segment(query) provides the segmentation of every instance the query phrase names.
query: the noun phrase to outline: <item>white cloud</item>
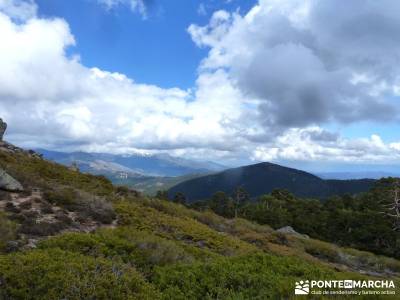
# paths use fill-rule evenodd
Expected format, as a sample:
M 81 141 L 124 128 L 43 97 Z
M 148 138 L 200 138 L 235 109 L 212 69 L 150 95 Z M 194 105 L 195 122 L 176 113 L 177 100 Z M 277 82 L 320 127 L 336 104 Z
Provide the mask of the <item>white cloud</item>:
M 0 11 L 5 13 L 6 14 L 10 17 L 18 21 L 22 21 L 26 20 L 35 16 L 37 12 L 37 6 L 34 2 L 34 0 L 0 0 Z
M 189 31 L 199 47 L 210 47 L 209 55 L 202 63 L 195 86 L 190 90 L 175 88 L 166 89 L 148 84 L 138 83 L 122 74 L 84 66 L 77 57 L 69 57 L 65 51 L 76 44 L 67 22 L 61 19 L 45 19 L 37 16 L 35 2 L 8 1 L 7 9 L 0 5 L 0 38 L 3 45 L 0 49 L 0 116 L 10 124 L 6 138 L 25 147 L 45 147 L 62 149 L 110 152 L 128 152 L 135 151 L 154 152 L 165 151 L 178 155 L 229 161 L 252 159 L 259 160 L 287 160 L 378 161 L 399 160 L 400 143 L 385 144 L 377 135 L 366 139 L 344 139 L 339 134 L 329 132 L 312 123 L 323 123 L 332 119 L 345 122 L 361 119 L 368 119 L 367 114 L 372 109 L 377 118 L 390 115 L 384 108 L 389 104 L 376 98 L 393 87 L 394 75 L 387 76 L 374 64 L 375 73 L 360 62 L 349 63 L 351 51 L 339 56 L 355 70 L 342 69 L 344 63 L 333 61 L 334 69 L 327 68 L 325 58 L 305 41 L 312 40 L 309 33 L 302 32 L 310 25 L 311 7 L 302 4 L 294 9 L 291 1 L 262 1 L 245 16 L 219 11 L 215 13 L 206 27 L 190 26 Z M 122 4 L 123 0 L 103 0 L 104 4 L 110 6 Z M 360 99 L 360 84 L 369 91 L 367 97 Z M 316 97 L 314 102 L 302 97 L 301 92 Z M 17 12 L 8 7 L 20 7 L 22 12 Z M 318 93 L 327 94 L 329 98 L 319 97 Z M 271 48 L 268 43 L 277 44 Z
M 228 129 L 238 123 L 243 111 L 241 97 L 231 85 L 225 72 L 204 73 L 199 76 L 196 87 L 193 91 L 186 91 L 178 88 L 164 89 L 151 85 L 137 83 L 123 74 L 109 72 L 95 68 L 90 69 L 81 64 L 78 58 L 66 56 L 66 49 L 76 44 L 66 21 L 59 19 L 45 19 L 34 17 L 21 23 L 16 23 L 5 14 L 0 12 L 0 35 L 7 46 L 0 48 L 0 108 L 1 116 L 9 122 L 9 137 L 22 145 L 31 146 L 75 147 L 114 151 L 138 149 L 163 150 L 195 147 L 204 148 L 226 149 L 233 146 L 233 141 L 236 131 Z
M 146 1 L 144 0 L 95 0 L 106 7 L 106 9 L 111 9 L 122 5 L 127 6 L 134 12 L 136 12 L 140 13 L 143 18 L 146 19 L 147 17 L 147 10 Z
M 321 135 L 327 135 L 326 131 L 319 127 L 310 127 L 301 129 L 291 129 L 276 139 L 273 144 L 268 145 L 258 146 L 253 152 L 253 159 L 264 161 L 277 161 L 281 160 L 302 161 L 344 162 L 351 163 L 400 163 L 400 150 L 399 143 L 385 144 L 378 135 L 373 135 L 369 138 L 347 139 L 338 136 L 325 139 L 320 139 Z
M 400 22 L 394 13 L 400 9 L 400 2 L 384 1 L 378 4 L 372 1 L 357 0 L 348 5 L 340 6 L 335 0 L 317 1 L 260 0 L 246 15 L 242 16 L 236 12 L 216 11 L 206 26 L 191 25 L 188 29 L 196 45 L 210 48 L 208 55 L 201 64 L 201 70 L 211 70 L 226 69 L 243 94 L 259 99 L 260 122 L 264 122 L 264 126 L 279 134 L 289 128 L 306 126 L 330 122 L 348 123 L 363 120 L 383 121 L 398 120 L 399 108 L 391 102 L 383 99 L 389 95 L 394 95 L 398 80 L 400 58 L 397 52 L 400 42 L 396 37 L 400 34 Z
M 61 19 L 48 20 L 32 18 L 21 24 L 14 23 L 7 15 L 0 13 L 0 35 L 3 45 L 0 49 L 0 96 L 3 101 L 11 102 L 47 100 L 52 101 L 64 101 L 76 94 L 82 89 L 82 85 L 88 71 L 80 65 L 78 61 L 66 58 L 65 53 L 66 47 L 74 45 L 74 39 L 69 30 L 68 24 Z M 55 73 L 62 70 L 63 72 Z

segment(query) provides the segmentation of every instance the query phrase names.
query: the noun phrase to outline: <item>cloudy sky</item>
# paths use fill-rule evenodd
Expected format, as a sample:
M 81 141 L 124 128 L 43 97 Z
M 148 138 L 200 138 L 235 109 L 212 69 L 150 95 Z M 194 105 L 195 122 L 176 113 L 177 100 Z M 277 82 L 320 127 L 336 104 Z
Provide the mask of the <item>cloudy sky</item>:
M 270 161 L 317 170 L 344 170 L 356 168 L 394 169 L 400 165 L 400 32 L 400 1 L 351 0 L 344 3 L 334 0 L 205 0 L 199 1 L 161 0 L 0 0 L 0 116 L 10 124 L 6 139 L 22 147 L 118 153 L 142 152 L 147 153 L 165 152 L 190 158 L 213 160 L 230 165 L 262 161 Z

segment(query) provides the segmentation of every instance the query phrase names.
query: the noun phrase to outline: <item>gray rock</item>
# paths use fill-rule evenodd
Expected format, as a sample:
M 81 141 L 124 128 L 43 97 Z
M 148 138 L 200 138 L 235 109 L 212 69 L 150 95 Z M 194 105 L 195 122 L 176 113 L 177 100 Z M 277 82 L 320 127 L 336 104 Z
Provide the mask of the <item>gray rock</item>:
M 9 252 L 14 252 L 18 251 L 20 246 L 18 242 L 19 241 L 9 241 L 6 245 L 6 251 Z
M 3 121 L 0 117 L 0 141 L 2 141 L 3 137 L 4 134 L 7 128 L 7 123 L 3 122 Z
M 28 243 L 22 248 L 28 250 L 37 248 L 37 243 L 40 241 L 37 239 L 28 239 Z
M 299 233 L 296 231 L 290 226 L 287 226 L 283 227 L 277 230 L 277 232 L 283 233 L 285 234 L 289 234 L 304 238 L 309 238 L 309 236 L 304 234 Z
M 17 180 L 12 177 L 2 169 L 0 167 L 0 190 L 4 190 L 12 192 L 20 192 L 24 190 L 22 186 Z

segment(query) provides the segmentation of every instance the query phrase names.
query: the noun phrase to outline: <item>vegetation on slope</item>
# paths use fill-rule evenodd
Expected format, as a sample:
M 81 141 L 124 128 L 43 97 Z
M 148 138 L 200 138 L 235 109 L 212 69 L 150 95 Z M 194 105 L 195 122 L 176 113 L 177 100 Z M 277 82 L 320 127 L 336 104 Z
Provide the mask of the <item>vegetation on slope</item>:
M 114 188 L 111 182 L 104 177 L 80 173 L 58 164 L 47 161 L 35 156 L 29 156 L 24 153 L 0 151 L 0 166 L 21 183 L 28 191 L 33 188 L 38 187 L 51 190 L 60 187 L 65 186 L 72 189 L 78 189 L 100 196 L 108 196 L 114 192 Z
M 227 219 L 209 211 L 197 211 L 171 202 L 143 197 L 126 189 L 113 187 L 108 181 L 100 177 L 81 174 L 39 159 L 26 157 L 13 158 L 14 154 L 7 154 L 7 161 L 2 160 L 0 164 L 27 187 L 39 187 L 50 191 L 71 189 L 74 193 L 66 192 L 69 196 L 60 201 L 64 194 L 47 197 L 53 208 L 58 206 L 68 209 L 70 203 L 88 201 L 93 197 L 101 197 L 112 206 L 118 222 L 112 226 L 99 226 L 92 233 L 76 232 L 66 232 L 42 240 L 32 249 L 8 249 L 0 255 L 0 299 L 214 299 L 262 299 L 292 297 L 295 281 L 307 279 L 367 279 L 380 274 L 395 278 L 400 271 L 399 261 L 349 249 L 343 249 L 330 244 L 311 239 L 306 239 L 277 232 L 267 225 L 259 225 L 240 218 Z M 7 212 L 0 217 L 0 224 L 7 224 L 8 239 L 12 241 L 21 233 L 15 232 L 19 221 L 12 222 L 7 219 L 14 213 Z M 19 159 L 26 165 L 18 165 Z M 364 275 L 359 274 L 361 269 Z
M 343 246 L 351 247 L 400 258 L 400 233 L 394 229 L 394 220 L 384 213 L 388 204 L 393 203 L 393 186 L 395 178 L 381 179 L 369 192 L 353 196 L 349 195 L 332 197 L 325 201 L 298 198 L 285 190 L 275 190 L 270 194 L 261 196 L 255 201 L 244 200 L 240 203 L 236 202 L 235 198 L 228 197 L 224 192 L 215 193 L 210 200 L 195 203 L 190 206 L 203 210 L 211 209 L 222 216 L 230 218 L 234 216 L 236 211 L 238 216 L 254 221 L 260 224 L 267 224 L 276 229 L 289 225 L 299 232 L 308 234 L 312 237 L 336 243 Z

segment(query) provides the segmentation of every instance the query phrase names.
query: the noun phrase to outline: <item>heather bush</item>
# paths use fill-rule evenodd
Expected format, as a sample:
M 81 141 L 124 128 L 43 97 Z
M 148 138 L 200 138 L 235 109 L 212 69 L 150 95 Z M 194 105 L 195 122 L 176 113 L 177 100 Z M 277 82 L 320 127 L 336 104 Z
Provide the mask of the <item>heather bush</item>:
M 43 300 L 64 299 L 76 300 L 87 299 L 107 300 L 112 299 L 160 299 L 159 293 L 133 268 L 127 265 L 101 258 L 95 258 L 65 251 L 58 249 L 49 249 L 47 250 L 36 250 L 25 253 L 18 253 L 0 256 L 0 299 L 27 300 L 34 300 L 39 299 Z
M 0 251 L 3 251 L 6 247 L 8 242 L 16 238 L 16 232 L 17 228 L 16 224 L 8 219 L 5 214 L 0 212 Z

